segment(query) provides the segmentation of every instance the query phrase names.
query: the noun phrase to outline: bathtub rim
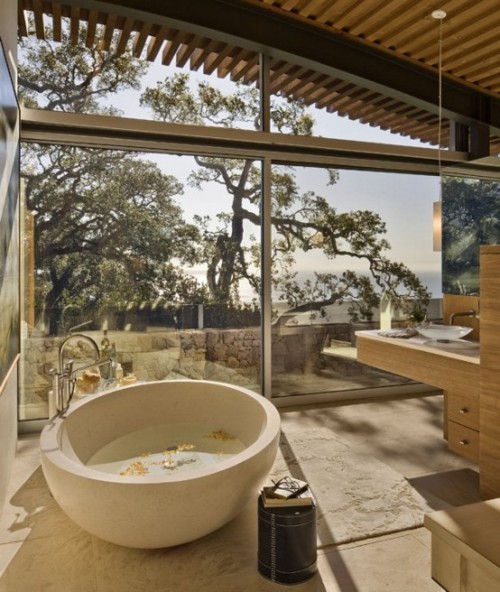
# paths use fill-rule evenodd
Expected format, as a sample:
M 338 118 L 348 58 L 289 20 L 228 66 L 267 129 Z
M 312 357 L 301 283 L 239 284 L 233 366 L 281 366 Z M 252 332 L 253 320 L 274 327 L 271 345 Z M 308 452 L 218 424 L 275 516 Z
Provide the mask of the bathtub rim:
M 230 469 L 243 464 L 266 450 L 275 439 L 279 438 L 281 421 L 279 413 L 274 405 L 263 396 L 241 386 L 214 381 L 187 379 L 176 379 L 145 382 L 111 389 L 95 395 L 89 395 L 71 404 L 69 409 L 63 414 L 55 415 L 43 429 L 40 436 L 40 449 L 43 462 L 49 462 L 63 470 L 88 479 L 110 483 L 144 485 L 183 483 L 195 479 L 201 479 Z M 200 383 L 226 387 L 237 391 L 251 398 L 264 409 L 264 420 L 260 433 L 254 442 L 238 453 L 209 467 L 194 469 L 179 475 L 170 474 L 124 475 L 109 473 L 92 468 L 80 462 L 75 461 L 62 451 L 60 443 L 61 433 L 65 419 L 86 405 L 95 404 L 102 398 L 121 391 L 130 391 L 144 386 L 174 383 L 193 384 Z

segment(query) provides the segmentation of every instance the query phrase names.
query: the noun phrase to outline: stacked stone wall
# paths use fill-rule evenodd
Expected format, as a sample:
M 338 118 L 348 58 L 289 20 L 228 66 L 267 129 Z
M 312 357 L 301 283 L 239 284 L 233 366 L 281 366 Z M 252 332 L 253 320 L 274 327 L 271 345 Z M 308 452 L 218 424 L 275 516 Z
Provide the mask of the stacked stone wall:
M 110 331 L 106 336 L 116 349 L 117 361 L 121 363 L 126 373 L 134 373 L 138 380 L 149 381 L 177 378 L 189 378 L 221 381 L 257 389 L 260 385 L 261 331 L 259 326 L 241 329 L 199 329 L 142 332 Z M 290 327 L 275 325 L 272 330 L 272 374 L 295 372 L 313 372 L 320 362 L 320 354 L 326 339 L 332 336 L 331 329 L 323 326 Z M 47 396 L 51 386 L 50 368 L 57 368 L 58 349 L 63 338 L 30 336 L 24 339 L 21 366 L 21 384 L 23 405 L 44 407 L 47 401 Z M 82 351 L 76 338 L 66 350 L 67 357 L 75 359 L 75 368 L 92 360 L 82 358 Z M 100 345 L 105 336 L 103 332 L 87 332 Z M 333 334 L 338 338 L 344 337 L 341 330 Z

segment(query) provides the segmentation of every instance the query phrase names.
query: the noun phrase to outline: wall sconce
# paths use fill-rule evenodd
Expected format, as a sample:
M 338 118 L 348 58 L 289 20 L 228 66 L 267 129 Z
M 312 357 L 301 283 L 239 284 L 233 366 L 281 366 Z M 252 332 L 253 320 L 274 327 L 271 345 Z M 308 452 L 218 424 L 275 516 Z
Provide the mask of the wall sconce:
M 431 15 L 435 19 L 439 20 L 439 46 L 438 69 L 438 163 L 439 185 L 439 201 L 433 203 L 433 251 L 442 251 L 442 175 L 441 152 L 441 137 L 442 115 L 442 26 L 443 20 L 446 16 L 446 12 L 442 10 L 434 10 Z
M 442 201 L 437 201 L 433 203 L 433 251 L 442 251 Z

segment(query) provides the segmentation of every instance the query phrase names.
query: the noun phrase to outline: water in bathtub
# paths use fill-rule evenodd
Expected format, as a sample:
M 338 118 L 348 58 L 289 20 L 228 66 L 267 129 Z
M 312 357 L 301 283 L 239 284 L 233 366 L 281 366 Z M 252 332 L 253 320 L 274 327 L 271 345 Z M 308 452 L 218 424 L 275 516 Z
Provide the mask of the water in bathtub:
M 175 475 L 196 469 L 205 468 L 228 458 L 242 451 L 245 447 L 241 440 L 222 430 L 211 427 L 191 424 L 163 424 L 139 430 L 114 440 L 96 452 L 87 463 L 90 468 L 124 476 L 138 476 L 152 474 Z

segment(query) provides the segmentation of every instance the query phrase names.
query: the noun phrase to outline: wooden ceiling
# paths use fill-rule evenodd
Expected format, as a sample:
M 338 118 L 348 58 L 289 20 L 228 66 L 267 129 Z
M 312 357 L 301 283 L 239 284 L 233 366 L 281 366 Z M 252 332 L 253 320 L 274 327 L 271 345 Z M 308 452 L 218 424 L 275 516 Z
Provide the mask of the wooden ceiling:
M 232 3 L 271 11 L 273 18 L 293 20 L 361 44 L 365 48 L 399 58 L 405 63 L 437 73 L 439 61 L 439 22 L 431 17 L 432 11 L 439 8 L 448 14 L 442 22 L 442 77 L 454 83 L 478 90 L 484 95 L 498 99 L 500 95 L 500 11 L 498 0 L 452 0 L 430 1 L 386 0 L 239 0 Z M 105 4 L 106 12 L 94 7 L 100 3 L 72 0 L 19 0 L 19 35 L 33 34 L 42 40 L 48 35 L 46 27 L 50 24 L 51 32 L 49 38 L 60 41 L 63 18 L 69 21 L 71 40 L 77 41 L 80 29 L 84 26 L 88 45 L 100 40 L 104 47 L 118 53 L 131 50 L 134 56 L 179 67 L 186 67 L 253 85 L 259 78 L 259 56 L 256 51 L 210 36 L 190 32 L 170 24 L 164 19 L 130 17 L 118 0 Z M 272 57 L 270 87 L 272 93 L 303 100 L 307 104 L 395 133 L 435 144 L 447 145 L 449 140 L 449 123 L 443 119 L 440 134 L 438 113 L 403 100 L 394 94 L 379 91 L 308 66 L 299 65 L 290 60 Z M 490 135 L 490 154 L 500 153 L 500 136 Z M 33 32 L 28 30 L 27 12 L 33 13 L 35 26 Z M 439 90 L 436 84 L 436 104 Z

